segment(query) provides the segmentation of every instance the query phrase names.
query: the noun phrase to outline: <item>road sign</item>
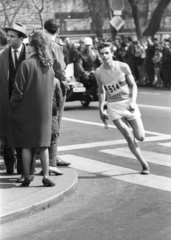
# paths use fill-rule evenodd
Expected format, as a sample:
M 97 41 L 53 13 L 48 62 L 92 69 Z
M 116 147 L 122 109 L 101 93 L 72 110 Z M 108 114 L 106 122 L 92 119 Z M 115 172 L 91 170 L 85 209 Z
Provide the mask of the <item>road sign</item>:
M 115 16 L 111 19 L 110 23 L 117 31 L 124 25 L 125 21 L 119 16 Z
M 111 0 L 110 3 L 110 5 L 113 11 L 116 11 L 114 10 L 118 11 L 122 11 L 124 8 L 124 4 L 123 0 Z
M 114 10 L 113 13 L 115 16 L 118 15 L 122 15 L 122 11 L 118 10 Z

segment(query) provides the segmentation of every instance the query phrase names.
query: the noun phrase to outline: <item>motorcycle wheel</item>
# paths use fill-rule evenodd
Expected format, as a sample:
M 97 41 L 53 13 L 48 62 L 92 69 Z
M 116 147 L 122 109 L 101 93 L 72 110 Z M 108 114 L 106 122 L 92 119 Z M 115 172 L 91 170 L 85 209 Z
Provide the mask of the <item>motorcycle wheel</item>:
M 81 102 L 82 106 L 86 107 L 89 106 L 90 102 L 89 100 L 82 100 Z

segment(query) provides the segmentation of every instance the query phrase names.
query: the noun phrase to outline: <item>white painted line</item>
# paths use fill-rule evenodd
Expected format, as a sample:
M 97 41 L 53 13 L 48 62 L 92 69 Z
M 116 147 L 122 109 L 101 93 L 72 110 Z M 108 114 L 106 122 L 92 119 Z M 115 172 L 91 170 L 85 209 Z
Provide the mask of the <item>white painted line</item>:
M 150 174 L 151 175 L 142 175 L 138 172 L 134 170 L 128 168 L 120 167 L 110 164 L 105 163 L 90 159 L 73 155 L 71 155 L 67 154 L 69 155 L 64 155 L 60 156 L 64 161 L 68 161 L 71 162 L 71 167 L 80 170 L 88 172 L 94 174 L 108 176 L 114 179 L 116 179 L 131 183 L 138 185 L 154 188 L 171 192 L 171 179 L 166 177 L 154 175 Z
M 171 179 L 169 178 L 164 177 L 150 174 L 151 175 L 142 176 L 144 175 L 138 175 L 132 174 L 134 175 L 130 175 L 126 176 L 126 175 L 115 177 L 111 177 L 113 178 L 127 182 L 144 186 L 153 188 L 162 190 L 171 192 Z
M 76 150 L 90 148 L 101 147 L 115 145 L 123 144 L 127 144 L 126 140 L 124 139 L 120 139 L 122 140 L 115 140 L 99 142 L 95 142 L 79 144 L 63 146 L 59 146 L 58 149 L 58 151 L 63 151 Z M 171 139 L 171 136 L 169 135 L 167 136 L 161 136 L 147 137 L 145 141 L 145 142 L 158 141 L 164 140 Z
M 148 134 L 159 136 L 161 136 L 166 137 L 164 136 L 168 137 L 167 136 L 171 137 L 171 134 L 165 134 L 151 131 L 145 130 L 145 133 Z
M 166 154 L 157 153 L 148 151 L 141 150 L 143 156 L 146 161 L 152 163 L 164 166 L 171 167 L 171 156 Z M 99 151 L 102 152 L 113 155 L 118 156 L 125 158 L 136 159 L 134 155 L 132 154 L 128 148 L 117 148 L 113 149 L 109 149 L 101 150 Z
M 58 151 L 63 151 L 76 150 L 89 148 L 100 147 L 111 145 L 125 144 L 127 142 L 124 139 L 122 140 L 118 140 L 112 141 L 114 140 L 109 141 L 99 142 L 83 143 L 83 144 L 70 145 L 58 147 Z
M 64 120 L 74 122 L 81 123 L 89 125 L 92 125 L 104 127 L 104 124 L 102 123 L 93 122 L 80 120 L 77 119 L 67 118 L 66 119 L 65 117 L 61 119 Z M 112 125 L 108 125 L 108 127 L 112 128 L 116 128 L 116 126 Z
M 104 127 L 104 124 L 102 123 L 93 122 L 80 120 L 76 119 L 68 118 L 63 117 L 65 118 L 62 118 L 62 120 L 74 122 L 84 124 L 97 126 Z M 170 136 L 171 139 L 171 135 L 160 133 L 149 131 L 145 130 L 146 133 L 149 134 L 155 135 L 166 136 Z M 110 125 L 109 123 L 108 127 L 111 128 L 116 128 L 116 126 L 114 125 Z
M 171 110 L 171 108 L 169 107 L 158 106 L 150 105 L 146 105 L 138 104 L 139 107 L 152 108 L 156 109 L 159 110 L 157 109 L 164 110 Z
M 167 142 L 169 143 L 158 143 L 158 145 L 161 145 L 167 147 L 171 147 L 171 142 Z
M 151 95 L 161 95 L 161 93 L 147 92 L 139 92 L 141 91 L 137 92 L 140 94 Z

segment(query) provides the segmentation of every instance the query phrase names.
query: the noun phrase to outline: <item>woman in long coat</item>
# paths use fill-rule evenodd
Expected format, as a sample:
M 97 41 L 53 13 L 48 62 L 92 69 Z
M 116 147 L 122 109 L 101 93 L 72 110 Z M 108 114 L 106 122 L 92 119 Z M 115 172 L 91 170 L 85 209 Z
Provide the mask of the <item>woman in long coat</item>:
M 25 179 L 22 185 L 25 186 L 29 186 L 31 180 L 30 177 L 30 170 L 32 151 L 35 148 L 39 148 L 44 177 L 42 181 L 45 186 L 54 186 L 55 184 L 48 179 L 49 171 L 49 162 L 48 147 L 50 146 L 51 136 L 52 112 L 52 103 L 54 83 L 53 59 L 48 49 L 48 38 L 43 31 L 35 31 L 31 37 L 30 44 L 33 48 L 34 54 L 28 59 L 22 62 L 17 72 L 15 80 L 14 88 L 11 99 L 10 104 L 10 146 L 19 147 L 23 149 L 22 151 L 24 174 Z

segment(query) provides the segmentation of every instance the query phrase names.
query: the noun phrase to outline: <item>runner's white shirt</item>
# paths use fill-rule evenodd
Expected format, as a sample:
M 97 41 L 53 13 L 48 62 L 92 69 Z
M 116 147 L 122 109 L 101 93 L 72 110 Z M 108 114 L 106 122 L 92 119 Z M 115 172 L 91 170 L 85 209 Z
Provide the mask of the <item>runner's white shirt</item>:
M 121 101 L 130 98 L 130 92 L 128 84 L 126 80 L 126 74 L 121 71 L 120 66 L 120 62 L 118 61 L 113 61 L 113 64 L 112 69 L 109 70 L 104 68 L 104 64 L 103 64 L 96 70 L 95 75 L 101 82 L 104 86 L 106 91 L 107 97 L 107 101 L 110 102 Z

